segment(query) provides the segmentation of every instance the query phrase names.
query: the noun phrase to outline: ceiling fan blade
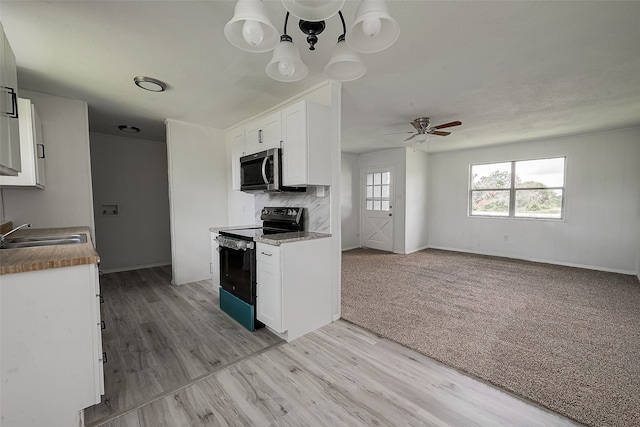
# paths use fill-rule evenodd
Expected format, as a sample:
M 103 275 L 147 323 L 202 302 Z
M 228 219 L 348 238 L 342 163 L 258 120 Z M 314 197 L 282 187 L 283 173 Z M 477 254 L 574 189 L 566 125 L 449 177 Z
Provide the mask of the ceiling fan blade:
M 405 139 L 404 141 L 408 141 L 414 138 L 416 138 L 414 137 L 418 134 L 416 133 L 411 136 Z
M 451 132 L 433 131 L 431 131 L 427 133 L 429 133 L 435 135 L 441 136 L 445 136 L 450 135 Z
M 433 126 L 432 129 L 440 129 L 449 127 L 458 126 L 462 124 L 463 123 L 459 121 L 455 121 L 450 123 L 442 124 L 437 126 Z

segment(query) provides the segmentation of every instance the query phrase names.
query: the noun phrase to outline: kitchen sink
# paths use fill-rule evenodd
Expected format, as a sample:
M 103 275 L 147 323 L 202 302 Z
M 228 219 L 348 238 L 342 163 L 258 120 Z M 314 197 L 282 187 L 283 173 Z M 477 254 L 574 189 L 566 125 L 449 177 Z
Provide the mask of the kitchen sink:
M 69 234 L 65 235 L 50 236 L 34 237 L 20 237 L 6 240 L 0 244 L 0 249 L 10 249 L 32 247 L 36 247 L 85 243 L 87 242 L 87 238 L 86 234 Z

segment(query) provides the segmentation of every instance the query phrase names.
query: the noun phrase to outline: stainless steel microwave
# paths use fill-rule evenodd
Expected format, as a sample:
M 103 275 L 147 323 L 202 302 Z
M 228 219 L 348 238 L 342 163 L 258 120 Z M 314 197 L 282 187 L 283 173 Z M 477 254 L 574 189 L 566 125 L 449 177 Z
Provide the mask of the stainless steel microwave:
M 282 191 L 281 153 L 279 148 L 275 148 L 253 154 L 241 157 L 240 164 L 241 190 L 247 192 L 259 192 Z

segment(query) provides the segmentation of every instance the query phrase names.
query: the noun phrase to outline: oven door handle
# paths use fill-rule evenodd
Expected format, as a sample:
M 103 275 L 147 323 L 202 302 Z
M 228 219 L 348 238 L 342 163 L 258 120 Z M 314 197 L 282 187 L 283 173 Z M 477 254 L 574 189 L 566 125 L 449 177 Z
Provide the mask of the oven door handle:
M 266 166 L 269 159 L 268 155 L 267 157 L 265 157 L 262 163 L 262 169 L 261 167 L 262 175 L 263 179 L 265 184 L 269 184 L 269 181 L 266 174 Z

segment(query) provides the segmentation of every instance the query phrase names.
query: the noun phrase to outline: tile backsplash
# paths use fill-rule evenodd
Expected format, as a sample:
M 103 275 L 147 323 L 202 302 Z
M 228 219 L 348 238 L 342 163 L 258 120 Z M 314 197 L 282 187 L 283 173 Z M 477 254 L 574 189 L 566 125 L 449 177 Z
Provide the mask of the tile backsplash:
M 331 233 L 330 220 L 330 187 L 324 187 L 324 196 L 318 197 L 317 192 L 318 187 L 314 186 L 308 186 L 305 192 L 261 193 L 255 194 L 256 223 L 261 223 L 260 215 L 263 207 L 302 207 L 306 208 L 304 215 L 305 230 L 326 233 Z

